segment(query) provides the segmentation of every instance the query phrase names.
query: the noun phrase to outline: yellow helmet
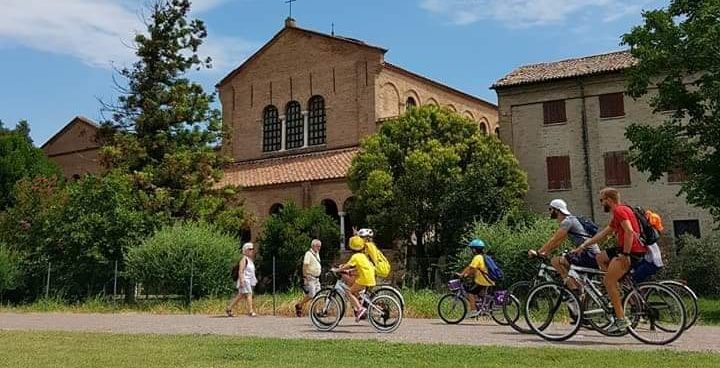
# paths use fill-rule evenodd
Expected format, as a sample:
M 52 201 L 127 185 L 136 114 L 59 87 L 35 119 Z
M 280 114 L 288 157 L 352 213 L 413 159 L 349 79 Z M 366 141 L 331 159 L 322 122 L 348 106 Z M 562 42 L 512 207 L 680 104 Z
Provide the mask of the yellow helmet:
M 365 242 L 361 237 L 356 235 L 356 236 L 351 237 L 349 240 L 349 248 L 355 251 L 361 251 L 365 246 Z

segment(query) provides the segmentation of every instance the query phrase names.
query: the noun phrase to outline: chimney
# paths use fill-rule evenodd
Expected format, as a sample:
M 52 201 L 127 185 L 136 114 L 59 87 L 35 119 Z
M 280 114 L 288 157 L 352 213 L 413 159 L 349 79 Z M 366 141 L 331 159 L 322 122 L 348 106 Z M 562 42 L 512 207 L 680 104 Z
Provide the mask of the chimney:
M 285 20 L 285 27 L 296 27 L 296 23 L 295 19 L 291 17 L 287 17 Z

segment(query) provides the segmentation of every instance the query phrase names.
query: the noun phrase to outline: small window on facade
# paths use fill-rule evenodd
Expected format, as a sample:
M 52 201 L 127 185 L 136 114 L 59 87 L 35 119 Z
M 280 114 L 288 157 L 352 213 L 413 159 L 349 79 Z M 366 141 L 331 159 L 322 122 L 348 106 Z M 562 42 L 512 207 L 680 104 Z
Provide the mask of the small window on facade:
M 479 126 L 481 131 L 483 135 L 487 135 L 487 127 L 485 123 L 483 122 L 481 122 Z
M 308 145 L 318 145 L 326 143 L 326 115 L 323 97 L 315 95 L 309 100 L 308 133 Z
M 292 149 L 302 147 L 304 143 L 304 121 L 299 102 L 295 101 L 291 101 L 286 108 L 286 149 Z
M 683 235 L 686 234 L 692 235 L 698 238 L 701 237 L 699 221 L 697 220 L 674 220 L 673 223 L 673 228 L 675 237 L 678 238 Z
M 280 213 L 283 209 L 284 208 L 283 204 L 279 203 L 275 203 L 270 207 L 269 214 L 271 215 Z
M 683 169 L 679 167 L 676 167 L 668 172 L 668 182 L 671 183 L 679 183 L 686 182 L 687 180 L 687 175 Z
M 558 100 L 556 101 L 549 101 L 543 103 L 543 118 L 544 124 L 552 124 L 563 123 L 567 121 L 566 116 L 566 111 L 565 100 Z
M 408 97 L 406 101 L 406 111 L 417 106 L 417 104 L 414 98 L 412 97 Z
M 621 117 L 625 115 L 624 106 L 624 98 L 623 93 L 613 93 L 601 95 L 599 97 L 600 113 L 600 117 L 603 118 Z
M 551 156 L 546 158 L 547 173 L 548 183 L 548 190 L 560 190 L 571 189 L 571 180 L 570 161 L 569 156 Z
M 631 184 L 629 165 L 627 159 L 627 151 L 618 151 L 616 152 L 608 152 L 604 154 L 605 183 L 609 186 L 627 185 Z
M 278 111 L 276 107 L 271 104 L 264 109 L 263 116 L 263 152 L 269 152 L 281 150 L 282 136 L 282 129 L 280 120 L 278 118 Z

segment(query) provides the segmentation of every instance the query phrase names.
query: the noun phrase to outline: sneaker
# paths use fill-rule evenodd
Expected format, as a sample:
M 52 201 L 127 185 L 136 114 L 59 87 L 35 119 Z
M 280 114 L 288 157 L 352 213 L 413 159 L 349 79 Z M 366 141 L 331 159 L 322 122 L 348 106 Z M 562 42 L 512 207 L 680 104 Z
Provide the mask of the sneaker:
M 296 304 L 295 307 L 295 311 L 296 317 L 301 317 L 302 315 L 302 307 L 298 304 Z
M 355 310 L 355 322 L 359 322 L 363 317 L 366 314 L 367 310 L 366 308 L 360 308 L 362 309 Z
M 616 319 L 612 325 L 608 327 L 607 332 L 611 334 L 618 333 L 622 333 L 626 331 L 629 326 L 629 323 L 627 319 L 623 318 L 621 319 Z
M 228 317 L 232 317 L 234 316 L 231 309 L 227 308 L 226 307 L 225 312 L 227 316 Z

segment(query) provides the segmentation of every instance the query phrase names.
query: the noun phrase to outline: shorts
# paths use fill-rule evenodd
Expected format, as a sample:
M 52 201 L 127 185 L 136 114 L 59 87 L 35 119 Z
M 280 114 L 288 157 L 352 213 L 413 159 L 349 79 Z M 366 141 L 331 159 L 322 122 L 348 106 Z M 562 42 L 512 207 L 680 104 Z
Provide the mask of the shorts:
M 473 283 L 473 285 L 468 288 L 467 291 L 468 293 L 473 294 L 479 296 L 484 296 L 487 292 L 489 286 L 480 285 Z
M 646 253 L 632 253 L 630 254 L 631 264 L 631 268 L 635 268 L 640 262 L 644 260 L 645 254 Z M 609 260 L 611 260 L 621 254 L 621 250 L 618 248 L 610 248 L 606 250 L 606 252 Z
M 643 260 L 639 262 L 634 266 L 632 268 L 633 272 L 632 275 L 633 279 L 636 283 L 640 283 L 646 281 L 651 277 L 655 275 L 660 268 L 654 264 L 643 259 Z
M 565 256 L 566 260 L 572 265 L 580 267 L 597 269 L 598 265 L 596 259 L 596 254 L 589 250 L 583 250 L 582 252 L 574 253 L 570 253 Z
M 304 282 L 302 287 L 305 293 L 308 297 L 314 297 L 321 288 L 319 278 L 315 277 L 308 277 L 304 279 Z

